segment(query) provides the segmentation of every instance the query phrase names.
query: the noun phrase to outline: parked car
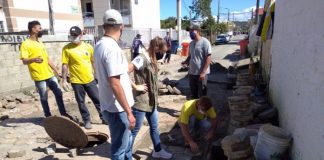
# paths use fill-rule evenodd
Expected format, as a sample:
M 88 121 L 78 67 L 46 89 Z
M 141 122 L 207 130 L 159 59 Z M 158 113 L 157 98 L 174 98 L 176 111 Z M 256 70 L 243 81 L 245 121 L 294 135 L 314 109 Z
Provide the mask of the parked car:
M 229 36 L 224 35 L 226 34 L 220 34 L 222 35 L 218 35 L 216 39 L 216 44 L 225 44 L 229 42 Z

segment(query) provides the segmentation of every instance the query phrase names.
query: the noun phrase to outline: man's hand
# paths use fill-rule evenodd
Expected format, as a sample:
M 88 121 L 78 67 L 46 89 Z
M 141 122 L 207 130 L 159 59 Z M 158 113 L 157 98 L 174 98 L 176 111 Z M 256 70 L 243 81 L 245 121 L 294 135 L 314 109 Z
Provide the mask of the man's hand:
M 62 80 L 62 86 L 65 92 L 66 90 L 66 92 L 70 91 L 70 89 L 69 85 L 66 80 Z
M 206 141 L 208 141 L 212 139 L 213 137 L 213 133 L 214 132 L 210 131 L 204 136 L 206 137 L 204 137 Z
M 201 80 L 205 80 L 206 75 L 205 72 L 204 72 L 200 73 L 200 75 L 199 80 L 203 81 Z
M 33 59 L 34 62 L 37 63 L 42 63 L 43 61 L 43 57 L 42 59 L 40 55 L 39 57 Z
M 199 151 L 199 149 L 197 143 L 193 141 L 189 142 L 190 147 L 192 152 L 194 153 L 198 153 Z
M 148 91 L 148 88 L 146 84 L 141 84 L 143 85 L 137 85 L 135 86 L 135 90 L 138 91 L 144 92 L 144 93 Z
M 127 117 L 129 121 L 129 130 L 130 130 L 134 129 L 136 122 L 136 120 L 131 111 L 128 115 L 127 113 Z

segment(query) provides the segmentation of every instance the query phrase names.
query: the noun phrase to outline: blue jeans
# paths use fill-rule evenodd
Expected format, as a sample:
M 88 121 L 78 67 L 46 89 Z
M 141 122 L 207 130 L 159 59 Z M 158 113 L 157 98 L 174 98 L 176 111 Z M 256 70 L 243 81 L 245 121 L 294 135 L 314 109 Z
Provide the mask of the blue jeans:
M 90 117 L 90 113 L 85 103 L 85 96 L 86 92 L 87 94 L 94 104 L 99 114 L 100 119 L 102 119 L 100 108 L 99 96 L 97 84 L 95 80 L 92 81 L 92 82 L 85 84 L 80 84 L 72 83 L 72 87 L 74 91 L 75 97 L 78 104 L 79 110 L 81 115 L 84 122 L 88 122 L 91 121 Z
M 191 135 L 193 134 L 197 135 L 201 135 L 202 136 L 206 134 L 210 129 L 211 127 L 211 123 L 209 119 L 207 118 L 202 119 L 204 120 L 197 120 L 195 116 L 193 114 L 191 117 L 190 115 L 189 124 L 189 131 Z
M 111 159 L 114 160 L 131 160 L 132 158 L 132 154 L 126 154 L 126 149 L 128 148 L 129 142 L 130 140 L 131 142 L 131 136 L 129 128 L 128 130 L 129 124 L 129 120 L 128 122 L 127 114 L 124 112 L 120 112 L 114 113 L 106 111 L 103 111 L 102 114 L 104 119 L 108 124 L 111 136 L 111 144 L 110 151 Z
M 48 100 L 47 87 L 49 87 L 52 91 L 54 94 L 59 111 L 61 115 L 66 116 L 70 118 L 70 117 L 66 112 L 65 107 L 63 101 L 62 92 L 60 88 L 59 87 L 57 78 L 54 76 L 50 78 L 45 80 L 39 81 L 35 81 L 35 86 L 37 87 L 40 97 L 41 104 L 44 112 L 45 117 L 47 117 L 51 116 L 50 107 L 49 109 Z
M 145 116 L 150 126 L 150 134 L 152 142 L 153 142 L 154 148 L 155 151 L 158 152 L 162 149 L 159 135 L 158 122 L 158 112 L 156 108 L 157 107 L 155 107 L 152 112 L 147 112 L 139 110 L 135 108 L 132 108 L 132 112 L 136 120 L 135 128 L 131 131 L 132 137 L 132 141 L 130 141 L 131 145 L 130 143 L 128 150 L 127 148 L 127 153 L 132 152 L 132 149 L 134 141 L 143 123 L 144 119 Z

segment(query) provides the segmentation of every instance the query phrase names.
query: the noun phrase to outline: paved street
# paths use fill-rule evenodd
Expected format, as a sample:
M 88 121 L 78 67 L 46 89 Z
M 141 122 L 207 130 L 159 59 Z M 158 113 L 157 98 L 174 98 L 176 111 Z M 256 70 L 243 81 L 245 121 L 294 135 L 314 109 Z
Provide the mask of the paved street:
M 21 111 L 27 112 L 25 114 L 21 114 L 15 118 L 8 119 L 0 123 L 0 159 L 6 159 L 8 152 L 25 152 L 26 154 L 18 159 L 78 159 L 83 160 L 90 159 L 108 159 L 109 141 L 99 146 L 82 150 L 82 154 L 74 158 L 68 156 L 69 150 L 62 146 L 56 143 L 57 151 L 52 155 L 48 155 L 44 153 L 46 147 L 53 143 L 45 131 L 42 125 L 43 124 L 42 111 L 37 101 L 33 100 L 27 104 L 22 105 L 18 107 L 17 114 Z M 184 96 L 166 95 L 160 96 L 159 115 L 159 126 L 161 133 L 161 139 L 165 148 L 174 154 L 174 159 L 190 159 L 193 157 L 188 149 L 184 148 L 184 143 L 179 128 L 176 124 L 177 118 L 183 103 L 189 95 L 189 88 L 188 81 L 186 77 L 186 72 L 178 72 L 181 62 L 187 57 L 182 57 L 178 55 L 173 55 L 170 64 L 165 64 L 160 66 L 160 72 L 167 70 L 168 74 L 159 76 L 159 79 L 169 78 L 171 80 L 176 80 L 179 82 L 178 87 L 183 92 Z M 231 91 L 225 89 L 223 84 L 219 84 L 209 83 L 209 89 L 208 94 L 212 98 L 218 113 L 219 118 L 223 120 L 226 113 L 227 106 L 226 97 L 231 94 Z M 144 125 L 141 130 L 136 139 L 134 152 L 143 159 L 149 159 L 153 148 L 149 134 L 148 126 Z M 212 58 L 214 63 L 222 62 L 227 55 L 236 52 L 239 48 L 237 41 L 240 37 L 235 37 L 229 44 L 213 46 L 213 51 Z M 67 105 L 67 110 L 74 115 L 80 116 L 74 97 L 73 92 L 66 92 L 64 95 L 64 100 Z M 90 109 L 93 123 L 99 122 L 98 116 L 91 101 L 87 98 L 87 103 Z M 110 134 L 107 125 L 93 124 L 94 128 L 85 132 L 98 131 Z M 212 65 L 212 73 L 209 79 L 213 79 L 213 75 L 220 77 L 226 78 L 226 73 L 213 69 Z M 52 96 L 50 102 L 53 112 L 57 116 L 56 105 Z M 39 108 L 28 112 L 24 111 L 23 106 L 34 108 Z M 224 136 L 225 131 L 219 130 L 216 136 Z M 227 125 L 224 123 L 219 126 Z

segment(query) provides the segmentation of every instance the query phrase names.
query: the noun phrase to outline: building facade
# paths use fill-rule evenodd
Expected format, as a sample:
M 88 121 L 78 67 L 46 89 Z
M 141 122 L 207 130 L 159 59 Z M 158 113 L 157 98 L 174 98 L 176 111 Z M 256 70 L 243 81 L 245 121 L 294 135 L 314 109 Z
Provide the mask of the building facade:
M 81 8 L 81 0 L 2 0 L 0 2 L 2 6 L 0 9 L 0 28 L 2 23 L 5 31 L 12 32 L 28 31 L 27 26 L 28 22 L 34 20 L 38 20 L 42 25 L 42 29 L 50 29 L 50 20 L 49 3 L 52 2 L 52 8 L 53 26 L 54 34 L 67 33 L 71 26 L 78 26 L 83 27 L 83 24 Z

